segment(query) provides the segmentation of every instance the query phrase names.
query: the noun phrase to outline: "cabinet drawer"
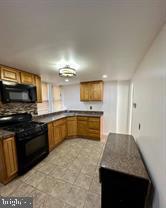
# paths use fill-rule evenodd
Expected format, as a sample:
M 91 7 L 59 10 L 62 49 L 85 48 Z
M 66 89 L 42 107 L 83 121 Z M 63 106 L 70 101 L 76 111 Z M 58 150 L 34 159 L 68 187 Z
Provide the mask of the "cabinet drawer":
M 67 119 L 60 119 L 58 120 L 57 120 L 53 122 L 53 126 L 62 125 L 60 124 L 65 124 L 66 120 Z
M 78 121 L 87 121 L 89 119 L 87 117 L 83 116 L 79 116 L 77 117 Z
M 99 130 L 89 129 L 88 131 L 88 135 L 91 137 L 98 137 L 96 138 L 100 137 L 100 131 Z
M 88 120 L 91 121 L 96 122 L 100 122 L 100 118 L 98 117 L 89 117 Z
M 68 116 L 67 121 L 77 121 L 77 117 L 73 116 L 69 117 Z

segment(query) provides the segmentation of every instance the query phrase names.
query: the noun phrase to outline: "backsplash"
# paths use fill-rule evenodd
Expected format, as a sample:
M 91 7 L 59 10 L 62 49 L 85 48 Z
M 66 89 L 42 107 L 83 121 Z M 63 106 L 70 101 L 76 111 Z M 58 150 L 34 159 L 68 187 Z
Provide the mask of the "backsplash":
M 37 113 L 37 104 L 35 103 L 8 103 L 4 104 L 0 103 L 0 115 L 8 115 L 18 113 L 26 113 L 24 112 L 31 113 L 32 115 L 36 115 Z

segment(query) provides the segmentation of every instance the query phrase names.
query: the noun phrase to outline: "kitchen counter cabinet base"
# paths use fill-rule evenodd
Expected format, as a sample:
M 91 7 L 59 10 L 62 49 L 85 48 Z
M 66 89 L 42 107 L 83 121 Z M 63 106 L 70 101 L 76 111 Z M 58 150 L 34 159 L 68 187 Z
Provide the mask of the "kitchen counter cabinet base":
M 10 137 L 12 138 L 3 139 L 5 140 L 0 140 L 0 174 L 0 181 L 1 183 L 6 184 L 10 181 L 17 176 L 18 167 L 17 164 L 16 148 L 15 141 L 14 137 Z
M 64 118 L 53 121 L 49 123 L 48 124 L 48 129 L 49 147 L 49 151 L 53 150 L 55 147 L 65 139 L 81 137 L 82 138 L 97 140 L 100 140 L 101 136 L 101 120 L 103 120 L 99 117 L 76 116 L 75 116 L 70 116 L 65 119 Z
M 134 139 L 131 135 L 117 134 L 110 133 L 107 140 L 102 157 L 100 164 L 99 172 L 101 185 L 102 194 L 101 200 L 102 208 L 136 208 L 151 208 L 152 183 L 143 160 L 139 150 L 136 144 Z

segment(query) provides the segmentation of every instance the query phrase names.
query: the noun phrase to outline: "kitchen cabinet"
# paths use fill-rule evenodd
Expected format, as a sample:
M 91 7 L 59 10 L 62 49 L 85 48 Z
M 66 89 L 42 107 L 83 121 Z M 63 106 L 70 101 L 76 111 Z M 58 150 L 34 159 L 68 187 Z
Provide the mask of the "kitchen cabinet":
M 11 138 L 7 138 L 0 141 L 0 175 L 0 182 L 4 184 L 8 183 L 11 180 L 17 175 L 18 168 L 17 164 L 16 147 L 15 142 L 15 138 L 13 137 L 9 137 Z
M 101 81 L 95 81 L 97 82 L 93 82 L 89 84 L 90 89 L 90 93 L 89 97 L 90 101 L 102 101 L 103 99 L 103 82 Z
M 53 122 L 54 130 L 54 137 L 55 145 L 59 144 L 61 142 L 65 139 L 66 135 L 66 119 L 60 119 L 58 120 Z
M 100 140 L 101 136 L 101 126 L 102 122 L 100 117 L 78 116 L 70 116 L 65 119 L 64 118 L 62 119 L 56 120 L 48 124 L 48 131 L 49 147 L 49 151 L 51 151 L 53 149 L 61 142 L 66 138 L 71 138 L 80 137 L 89 139 L 93 139 Z
M 62 125 L 61 123 L 60 130 L 60 141 L 63 141 L 67 136 L 67 130 L 66 125 L 66 121 L 64 121 Z
M 26 72 L 21 71 L 21 83 L 26 84 L 35 84 L 34 74 Z
M 90 93 L 90 88 L 89 83 L 80 83 L 80 100 L 83 101 L 89 101 Z
M 96 117 L 88 117 L 80 116 L 82 117 L 78 117 L 78 123 L 77 121 L 78 127 L 78 136 L 80 136 L 92 139 L 100 139 L 101 133 L 101 125 L 100 118 Z
M 41 79 L 39 76 L 35 75 L 35 82 L 37 97 L 37 101 L 38 103 L 42 103 L 42 92 Z
M 0 79 L 2 80 L 11 81 L 13 82 L 26 84 L 35 85 L 36 87 L 37 101 L 38 103 L 42 103 L 42 91 L 41 80 L 40 76 L 27 72 L 12 68 L 0 65 Z
M 0 69 L 0 78 L 3 80 L 10 81 L 18 83 L 20 83 L 20 71 L 12 68 L 6 67 L 1 66 Z
M 48 136 L 49 150 L 50 152 L 53 148 L 54 150 L 55 145 L 54 138 L 54 132 L 53 123 L 49 123 L 48 126 Z
M 49 151 L 53 150 L 57 145 L 65 139 L 67 135 L 66 124 L 66 119 L 60 119 L 56 121 L 54 121 L 48 124 L 48 133 L 49 147 Z
M 103 86 L 103 81 L 93 81 L 91 82 L 84 82 L 80 83 L 80 100 L 83 101 L 102 101 L 103 99 L 103 90 L 104 84 Z
M 77 118 L 78 132 L 78 136 L 85 137 L 87 137 L 88 129 L 88 118 L 87 117 L 83 117 L 81 116 Z
M 77 117 L 75 116 L 73 117 L 68 117 L 67 120 L 67 135 L 68 137 L 72 137 L 77 135 Z
M 100 139 L 100 135 L 101 129 L 100 131 L 101 127 L 100 129 L 101 124 L 100 126 L 101 122 L 100 124 L 100 118 L 94 117 L 89 117 L 88 120 L 88 137 L 92 138 L 93 139 Z
M 53 129 L 54 143 L 54 147 L 61 142 L 61 126 L 54 126 Z

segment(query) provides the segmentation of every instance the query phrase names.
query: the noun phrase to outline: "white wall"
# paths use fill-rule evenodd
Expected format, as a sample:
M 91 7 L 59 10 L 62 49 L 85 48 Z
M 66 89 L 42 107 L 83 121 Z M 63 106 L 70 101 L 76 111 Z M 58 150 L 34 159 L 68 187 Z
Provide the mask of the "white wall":
M 128 127 L 127 123 L 128 117 L 127 111 L 128 113 L 128 98 L 130 82 L 128 81 L 119 82 L 115 81 L 111 81 L 113 82 L 105 82 L 104 85 L 104 98 L 103 102 L 80 102 L 80 88 L 79 84 L 63 86 L 62 89 L 62 99 L 64 107 L 71 110 L 90 110 L 90 106 L 92 106 L 94 111 L 104 111 L 104 117 L 103 121 L 104 125 L 103 124 L 104 129 L 103 130 L 105 135 L 106 135 L 110 132 L 128 133 Z
M 139 145 L 151 174 L 155 187 L 156 191 L 155 198 L 153 206 L 155 208 L 166 208 L 166 26 L 164 26 L 161 32 L 154 42 L 152 46 L 144 58 L 133 79 L 134 93 L 133 98 L 137 106 L 133 111 L 132 133 L 136 139 L 136 140 Z M 138 128 L 139 123 L 141 124 L 141 128 L 139 132 Z

